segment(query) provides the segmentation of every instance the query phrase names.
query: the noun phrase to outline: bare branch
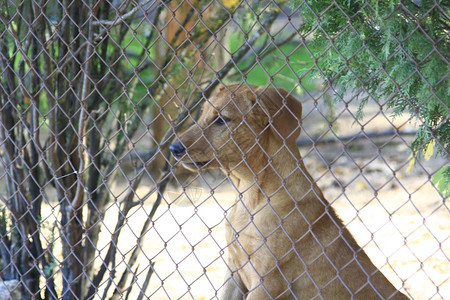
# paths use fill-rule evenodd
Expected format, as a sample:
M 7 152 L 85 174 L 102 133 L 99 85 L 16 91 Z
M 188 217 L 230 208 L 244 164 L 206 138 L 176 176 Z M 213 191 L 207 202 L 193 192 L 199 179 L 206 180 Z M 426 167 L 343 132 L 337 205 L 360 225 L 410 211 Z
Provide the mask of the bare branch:
M 144 296 L 145 298 L 145 292 L 147 289 L 148 285 L 150 281 L 150 279 L 153 273 L 155 262 L 152 262 L 149 267 L 149 271 L 147 273 L 144 283 L 142 287 L 139 295 L 137 299 L 137 300 L 141 300 Z
M 78 126 L 78 154 L 79 158 L 78 177 L 76 192 L 75 196 L 72 202 L 72 208 L 77 209 L 81 205 L 83 198 L 83 192 L 85 188 L 85 175 L 84 175 L 89 158 L 87 151 L 86 135 L 87 121 L 86 113 L 88 108 L 87 102 L 88 94 L 90 89 L 91 67 L 91 60 L 92 44 L 89 43 L 86 50 L 83 71 L 84 74 L 80 99 L 81 108 Z M 92 11 L 90 11 L 88 25 L 88 42 L 92 40 Z
M 115 18 L 114 20 L 109 20 L 111 21 L 105 20 L 93 21 L 92 25 L 101 25 L 106 26 L 108 27 L 104 29 L 108 31 L 109 31 L 111 27 L 118 25 L 128 19 L 132 17 L 140 10 L 148 14 L 147 10 L 144 10 L 143 7 L 151 3 L 152 1 L 151 7 L 156 1 L 154 0 L 149 0 L 145 2 L 140 4 L 139 4 L 131 10 L 126 13 L 124 13 L 124 12 L 130 3 L 130 1 L 126 1 L 126 5 L 125 6 L 122 2 L 121 7 L 118 11 L 118 13 Z M 167 3 L 169 1 L 163 1 Z M 163 4 L 158 4 L 161 5 Z

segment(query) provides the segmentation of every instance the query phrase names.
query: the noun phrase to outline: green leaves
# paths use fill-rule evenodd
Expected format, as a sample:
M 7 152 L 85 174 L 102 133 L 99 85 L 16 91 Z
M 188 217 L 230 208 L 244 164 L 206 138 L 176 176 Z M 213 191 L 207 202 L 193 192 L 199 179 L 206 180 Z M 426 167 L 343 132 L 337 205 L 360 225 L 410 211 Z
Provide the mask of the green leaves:
M 445 198 L 449 196 L 450 194 L 450 167 L 448 166 L 444 166 L 435 173 L 431 178 L 432 182 L 442 195 Z
M 305 23 L 301 30 L 304 35 L 309 35 L 314 31 L 314 39 L 312 45 L 322 45 L 322 49 L 328 49 L 329 55 L 322 56 L 319 62 L 319 66 L 328 78 L 335 78 L 332 83 L 339 87 L 342 93 L 363 88 L 368 92 L 366 98 L 361 97 L 361 108 L 357 116 L 363 117 L 363 109 L 367 97 L 388 101 L 388 107 L 393 108 L 394 116 L 407 112 L 418 121 L 419 129 L 415 140 L 412 144 L 412 152 L 421 153 L 431 141 L 437 140 L 436 150 L 445 155 L 450 149 L 450 131 L 443 129 L 448 128 L 449 105 L 448 78 L 449 67 L 444 57 L 449 54 L 450 48 L 446 30 L 448 23 L 443 13 L 430 1 L 393 3 L 393 1 L 370 0 L 362 1 L 357 0 L 331 1 L 307 0 L 309 1 L 294 1 Z

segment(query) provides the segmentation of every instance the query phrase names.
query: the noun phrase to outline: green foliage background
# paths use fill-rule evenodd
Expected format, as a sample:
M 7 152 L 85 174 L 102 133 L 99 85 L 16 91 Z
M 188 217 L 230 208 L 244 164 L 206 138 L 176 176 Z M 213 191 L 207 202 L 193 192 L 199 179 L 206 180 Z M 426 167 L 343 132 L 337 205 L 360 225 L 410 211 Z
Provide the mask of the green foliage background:
M 273 82 L 275 86 L 284 88 L 290 90 L 297 86 L 296 93 L 301 94 L 306 91 L 311 91 L 315 89 L 317 84 L 314 84 L 314 75 L 310 71 L 313 67 L 313 59 L 304 46 L 300 46 L 293 42 L 289 42 L 276 49 L 262 53 L 260 62 L 257 65 L 251 57 L 247 57 L 241 61 L 236 69 L 236 75 L 232 77 L 230 81 L 242 81 L 244 76 L 247 83 L 259 86 L 263 86 Z M 244 42 L 244 37 L 242 33 L 230 34 L 230 49 L 232 52 L 237 51 Z M 300 77 L 301 88 L 297 85 Z M 246 70 L 244 75 L 241 74 L 242 70 Z M 285 63 L 288 56 L 289 62 Z
M 366 90 L 366 96 L 362 97 L 358 117 L 362 117 L 364 107 L 369 96 L 393 109 L 394 117 L 405 112 L 409 113 L 416 119 L 419 126 L 415 141 L 411 144 L 413 152 L 417 155 L 431 142 L 435 141 L 436 152 L 447 155 L 450 141 L 448 65 L 449 49 L 449 23 L 445 16 L 448 12 L 449 5 L 443 1 L 403 1 L 359 0 L 311 0 L 303 1 L 295 0 L 293 6 L 301 15 L 304 23 L 301 29 L 302 34 L 312 39 L 312 46 L 318 49 L 324 49 L 322 53 L 317 53 L 318 67 L 317 73 L 322 72 L 326 77 L 338 90 L 341 98 L 346 91 Z

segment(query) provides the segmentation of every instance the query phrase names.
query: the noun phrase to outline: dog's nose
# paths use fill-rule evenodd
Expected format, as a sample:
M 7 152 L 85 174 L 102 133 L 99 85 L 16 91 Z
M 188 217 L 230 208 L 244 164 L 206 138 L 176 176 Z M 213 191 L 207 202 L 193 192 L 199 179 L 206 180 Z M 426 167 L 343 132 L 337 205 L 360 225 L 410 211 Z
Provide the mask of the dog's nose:
M 173 155 L 177 158 L 179 158 L 184 154 L 186 150 L 182 144 L 180 143 L 182 142 L 174 142 L 176 143 L 172 143 L 169 147 L 169 149 Z

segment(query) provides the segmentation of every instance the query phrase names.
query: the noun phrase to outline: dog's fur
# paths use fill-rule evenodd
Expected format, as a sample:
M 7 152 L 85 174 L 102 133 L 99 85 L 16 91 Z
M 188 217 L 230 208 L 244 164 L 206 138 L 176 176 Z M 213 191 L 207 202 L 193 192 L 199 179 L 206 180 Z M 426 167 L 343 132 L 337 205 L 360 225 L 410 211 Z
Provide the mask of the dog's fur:
M 311 299 L 315 298 L 336 299 L 408 299 L 395 288 L 373 264 L 345 227 L 332 208 L 324 199 L 322 193 L 306 170 L 296 144 L 296 140 L 300 133 L 299 120 L 302 111 L 300 102 L 284 90 L 241 85 L 234 85 L 223 88 L 204 104 L 198 122 L 181 134 L 178 141 L 170 146 L 171 152 L 189 168 L 221 168 L 232 180 L 239 192 L 239 198 L 226 215 L 226 237 L 229 256 L 228 263 L 229 272 L 222 290 L 222 299 L 263 299 L 276 298 Z

